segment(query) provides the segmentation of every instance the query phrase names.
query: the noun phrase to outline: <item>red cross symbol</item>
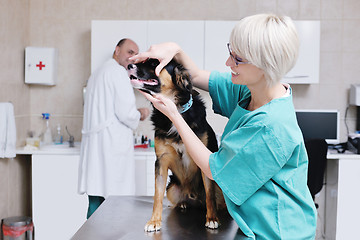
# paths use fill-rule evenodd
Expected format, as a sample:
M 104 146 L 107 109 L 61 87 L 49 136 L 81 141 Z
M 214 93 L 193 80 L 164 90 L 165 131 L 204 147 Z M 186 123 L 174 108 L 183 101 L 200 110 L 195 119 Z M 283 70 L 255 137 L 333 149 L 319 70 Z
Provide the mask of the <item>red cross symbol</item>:
M 44 67 L 46 66 L 42 64 L 42 61 L 40 61 L 39 64 L 36 65 L 36 67 L 39 67 L 39 70 L 42 70 L 43 66 Z

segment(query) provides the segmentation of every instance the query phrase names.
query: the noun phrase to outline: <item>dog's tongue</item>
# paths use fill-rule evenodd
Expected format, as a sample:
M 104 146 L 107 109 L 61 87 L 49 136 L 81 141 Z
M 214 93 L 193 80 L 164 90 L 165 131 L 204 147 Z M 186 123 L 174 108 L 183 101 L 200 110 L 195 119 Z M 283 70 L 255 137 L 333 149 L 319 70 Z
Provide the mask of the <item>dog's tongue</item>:
M 131 84 L 133 87 L 134 88 L 142 88 L 144 84 L 140 81 L 137 79 L 130 79 Z
M 159 82 L 155 79 L 150 79 L 146 80 L 138 80 L 141 81 L 145 84 L 150 85 L 157 85 L 158 83 Z
M 155 79 L 143 80 L 135 78 L 131 78 L 130 76 L 130 81 L 133 87 L 136 88 L 140 88 L 145 86 L 143 85 L 149 85 L 153 86 L 158 84 L 158 80 Z

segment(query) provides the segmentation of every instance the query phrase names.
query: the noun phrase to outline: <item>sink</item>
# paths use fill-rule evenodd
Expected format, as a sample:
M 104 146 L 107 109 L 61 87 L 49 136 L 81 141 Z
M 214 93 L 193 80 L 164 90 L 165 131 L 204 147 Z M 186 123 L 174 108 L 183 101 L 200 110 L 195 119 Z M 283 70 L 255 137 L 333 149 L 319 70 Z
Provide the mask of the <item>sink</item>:
M 40 148 L 41 151 L 58 152 L 78 152 L 80 151 L 80 147 L 81 143 L 79 142 L 74 142 L 75 146 L 70 148 L 68 142 L 64 142 L 63 144 L 56 144 L 42 145 Z

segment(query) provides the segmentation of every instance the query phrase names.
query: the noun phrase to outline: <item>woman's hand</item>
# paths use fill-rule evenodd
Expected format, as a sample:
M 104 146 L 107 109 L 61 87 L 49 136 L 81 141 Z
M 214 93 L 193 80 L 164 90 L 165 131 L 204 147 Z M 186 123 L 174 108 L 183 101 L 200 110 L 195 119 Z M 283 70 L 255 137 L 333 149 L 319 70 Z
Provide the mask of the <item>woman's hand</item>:
M 159 44 L 153 45 L 152 45 L 147 52 L 143 52 L 136 55 L 128 59 L 131 61 L 135 61 L 133 62 L 136 63 L 144 61 L 150 58 L 154 58 L 159 60 L 160 64 L 156 67 L 155 72 L 158 77 L 160 73 L 160 72 L 163 68 L 165 66 L 175 57 L 175 55 L 181 51 L 181 49 L 179 45 L 173 42 L 167 42 Z
M 151 102 L 152 102 L 153 106 L 165 115 L 172 121 L 178 116 L 180 115 L 176 106 L 172 100 L 166 97 L 161 94 L 155 94 L 151 95 L 142 91 L 139 90 L 140 93 L 147 99 Z

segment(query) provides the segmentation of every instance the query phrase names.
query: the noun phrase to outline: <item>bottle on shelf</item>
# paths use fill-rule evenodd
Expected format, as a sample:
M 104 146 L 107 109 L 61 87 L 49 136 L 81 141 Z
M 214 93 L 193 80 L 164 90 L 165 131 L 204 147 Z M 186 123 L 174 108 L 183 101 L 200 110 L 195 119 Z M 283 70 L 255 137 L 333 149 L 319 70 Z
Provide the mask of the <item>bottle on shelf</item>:
M 61 134 L 61 125 L 59 124 L 57 124 L 57 131 L 56 135 L 54 139 L 54 143 L 57 144 L 63 144 L 63 136 Z
M 46 146 L 46 144 L 51 144 L 53 143 L 52 138 L 52 136 L 49 122 L 50 116 L 50 114 L 48 113 L 42 113 L 43 119 L 45 119 L 46 123 L 46 126 L 45 131 L 43 135 L 43 142 Z

